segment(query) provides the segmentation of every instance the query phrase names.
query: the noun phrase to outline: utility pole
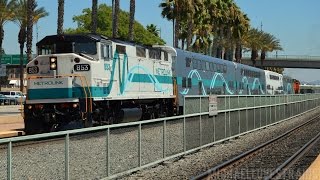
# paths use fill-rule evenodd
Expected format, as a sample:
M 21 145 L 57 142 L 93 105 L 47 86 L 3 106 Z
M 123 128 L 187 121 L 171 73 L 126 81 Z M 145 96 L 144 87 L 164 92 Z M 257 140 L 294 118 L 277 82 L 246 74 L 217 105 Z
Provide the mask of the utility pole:
M 262 32 L 263 25 L 261 20 L 261 25 L 260 28 L 262 29 L 260 29 Z

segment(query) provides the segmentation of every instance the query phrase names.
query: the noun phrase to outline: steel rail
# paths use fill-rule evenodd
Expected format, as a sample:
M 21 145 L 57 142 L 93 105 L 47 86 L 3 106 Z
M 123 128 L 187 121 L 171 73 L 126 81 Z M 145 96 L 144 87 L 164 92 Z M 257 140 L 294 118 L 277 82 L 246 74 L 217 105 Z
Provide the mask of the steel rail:
M 216 174 L 226 168 L 249 156 L 271 144 L 285 137 L 295 131 L 308 124 L 309 124 L 316 119 L 320 117 L 320 115 L 314 117 L 308 121 L 286 132 L 277 137 L 270 140 L 258 146 L 254 147 L 254 148 L 243 153 L 239 155 L 212 168 L 196 176 L 191 178 L 192 180 L 196 180 L 205 178 L 209 176 L 209 175 Z
M 281 176 L 282 174 L 286 172 L 286 170 L 290 167 L 298 160 L 307 152 L 313 147 L 314 147 L 315 143 L 320 140 L 320 133 L 317 134 L 317 135 L 308 142 L 294 154 L 282 164 L 275 170 L 269 174 L 269 176 L 264 177 L 264 180 L 276 179 L 276 178 Z

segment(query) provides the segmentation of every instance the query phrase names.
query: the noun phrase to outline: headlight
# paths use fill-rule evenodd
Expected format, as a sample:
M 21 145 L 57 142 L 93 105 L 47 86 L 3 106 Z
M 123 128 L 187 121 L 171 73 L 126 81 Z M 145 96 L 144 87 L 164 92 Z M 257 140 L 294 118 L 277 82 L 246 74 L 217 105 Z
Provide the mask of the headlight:
M 51 57 L 49 58 L 50 62 L 50 70 L 57 70 L 57 57 Z
M 55 70 L 56 68 L 56 64 L 54 63 L 53 62 L 50 66 L 51 71 L 52 70 Z
M 56 60 L 56 57 L 50 57 L 50 62 L 52 63 L 56 62 L 57 58 Z
M 32 109 L 32 105 L 29 105 L 28 108 L 29 110 Z
M 76 103 L 75 103 L 73 104 L 73 108 L 75 108 L 79 105 Z

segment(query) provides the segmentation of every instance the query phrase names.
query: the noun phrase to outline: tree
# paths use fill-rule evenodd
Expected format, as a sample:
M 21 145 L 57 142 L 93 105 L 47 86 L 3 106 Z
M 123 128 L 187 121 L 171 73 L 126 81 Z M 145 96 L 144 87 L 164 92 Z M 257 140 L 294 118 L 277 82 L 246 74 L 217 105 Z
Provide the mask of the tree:
M 248 32 L 250 27 L 249 22 L 250 24 L 250 21 L 246 14 L 241 13 L 241 15 L 239 19 L 239 25 L 235 27 L 235 32 L 234 34 L 236 42 L 235 56 L 236 62 L 241 63 L 242 54 L 243 44 L 245 40 L 246 35 Z
M 108 6 L 105 4 L 100 4 L 98 8 L 98 15 L 97 22 L 99 34 L 101 34 L 108 37 L 112 37 L 113 32 L 112 28 L 112 19 L 109 17 L 112 17 L 112 7 Z M 166 43 L 163 40 L 146 30 L 139 22 L 135 21 L 134 30 L 135 34 L 134 38 L 134 42 L 147 45 L 152 45 L 157 44 L 162 45 Z M 87 8 L 82 11 L 82 14 L 73 17 L 73 21 L 77 23 L 78 27 L 74 29 L 70 28 L 65 30 L 65 33 L 70 34 L 89 33 L 91 30 L 91 8 Z M 128 31 L 129 13 L 124 11 L 120 10 L 119 15 L 118 39 L 128 40 Z
M 33 24 L 37 23 L 39 19 L 44 17 L 48 15 L 48 14 L 43 7 L 36 9 L 37 7 L 37 3 L 32 4 L 33 8 L 31 6 L 29 10 L 29 1 L 27 0 L 19 0 L 15 9 L 15 16 L 14 21 L 17 23 L 20 28 L 18 36 L 18 41 L 20 45 L 20 89 L 22 92 L 23 84 L 23 76 L 24 72 L 23 67 L 23 53 L 24 45 L 26 41 L 26 37 L 27 39 L 27 48 L 29 47 L 29 49 L 27 49 L 28 56 L 28 61 L 32 60 L 31 59 L 32 36 L 32 35 L 28 34 L 29 38 L 27 38 L 27 31 L 29 34 L 31 30 L 32 32 L 32 26 L 31 28 L 29 24 L 30 22 Z M 34 10 L 30 12 L 31 9 Z
M 255 66 L 257 57 L 258 57 L 258 51 L 261 49 L 262 45 L 262 32 L 255 28 L 251 28 L 248 33 L 246 38 L 245 47 L 251 51 L 251 60 L 253 64 L 253 66 Z
M 98 4 L 98 0 L 92 0 L 92 15 L 91 19 L 92 23 L 92 28 L 91 32 L 94 34 L 96 33 L 97 29 L 97 12 L 98 6 L 97 8 Z
M 0 66 L 2 63 L 2 54 L 4 54 L 4 52 L 2 46 L 4 35 L 4 26 L 6 22 L 11 21 L 14 16 L 15 15 L 13 10 L 15 9 L 16 5 L 16 0 L 0 0 L 0 51 Z M 7 76 L 5 77 L 0 77 L 0 92 L 2 84 L 6 84 L 7 82 L 8 77 Z
M 159 32 L 156 25 L 152 24 L 146 26 L 147 30 L 156 36 L 160 37 L 159 36 Z
M 135 14 L 135 0 L 130 0 L 130 13 L 129 28 L 129 40 L 132 41 L 134 40 L 134 27 L 133 29 L 134 24 L 135 16 L 134 18 Z
M 57 29 L 57 34 L 59 35 L 63 34 L 63 30 L 64 14 L 64 0 L 58 0 L 58 14 Z
M 28 62 L 31 61 L 32 57 L 32 48 L 33 30 L 33 23 L 34 15 L 33 13 L 35 9 L 36 5 L 36 4 L 35 0 L 27 0 L 27 33 L 27 42 L 26 46 L 27 50 L 27 58 Z
M 274 36 L 268 33 L 264 32 L 262 35 L 262 39 L 261 56 L 261 64 L 263 68 L 263 63 L 265 59 L 266 55 L 267 52 L 271 52 L 275 50 L 283 50 L 280 44 L 280 40 L 278 39 Z
M 173 25 L 173 30 L 174 28 L 175 21 L 174 8 L 174 1 L 172 0 L 162 0 L 165 1 L 161 3 L 160 2 L 159 7 L 162 8 L 162 12 L 161 13 L 162 17 L 168 19 L 166 20 L 172 21 Z M 175 39 L 175 34 L 173 31 L 173 47 L 175 43 L 175 41 L 174 43 Z
M 0 0 L 0 50 L 2 49 L 2 45 L 4 37 L 4 24 L 9 21 L 14 17 L 14 14 L 13 9 L 15 8 L 16 4 L 16 0 Z M 2 54 L 0 51 L 0 65 L 1 63 L 1 58 Z M 1 86 L 0 88 L 1 90 Z
M 120 0 L 113 0 L 113 17 L 112 15 L 113 19 L 112 28 L 113 31 L 112 36 L 113 38 L 117 38 L 118 36 L 118 28 L 120 8 Z

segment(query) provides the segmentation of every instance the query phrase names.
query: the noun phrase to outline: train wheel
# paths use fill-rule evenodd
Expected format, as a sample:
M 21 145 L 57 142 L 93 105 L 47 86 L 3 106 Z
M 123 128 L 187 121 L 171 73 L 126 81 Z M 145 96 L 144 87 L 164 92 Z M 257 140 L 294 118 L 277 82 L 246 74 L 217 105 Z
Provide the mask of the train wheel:
M 25 117 L 24 122 L 25 126 L 24 130 L 27 135 L 37 134 L 42 133 L 44 132 L 44 128 L 45 128 L 43 124 L 44 123 L 40 121 L 42 120 L 37 121 L 37 119 Z

